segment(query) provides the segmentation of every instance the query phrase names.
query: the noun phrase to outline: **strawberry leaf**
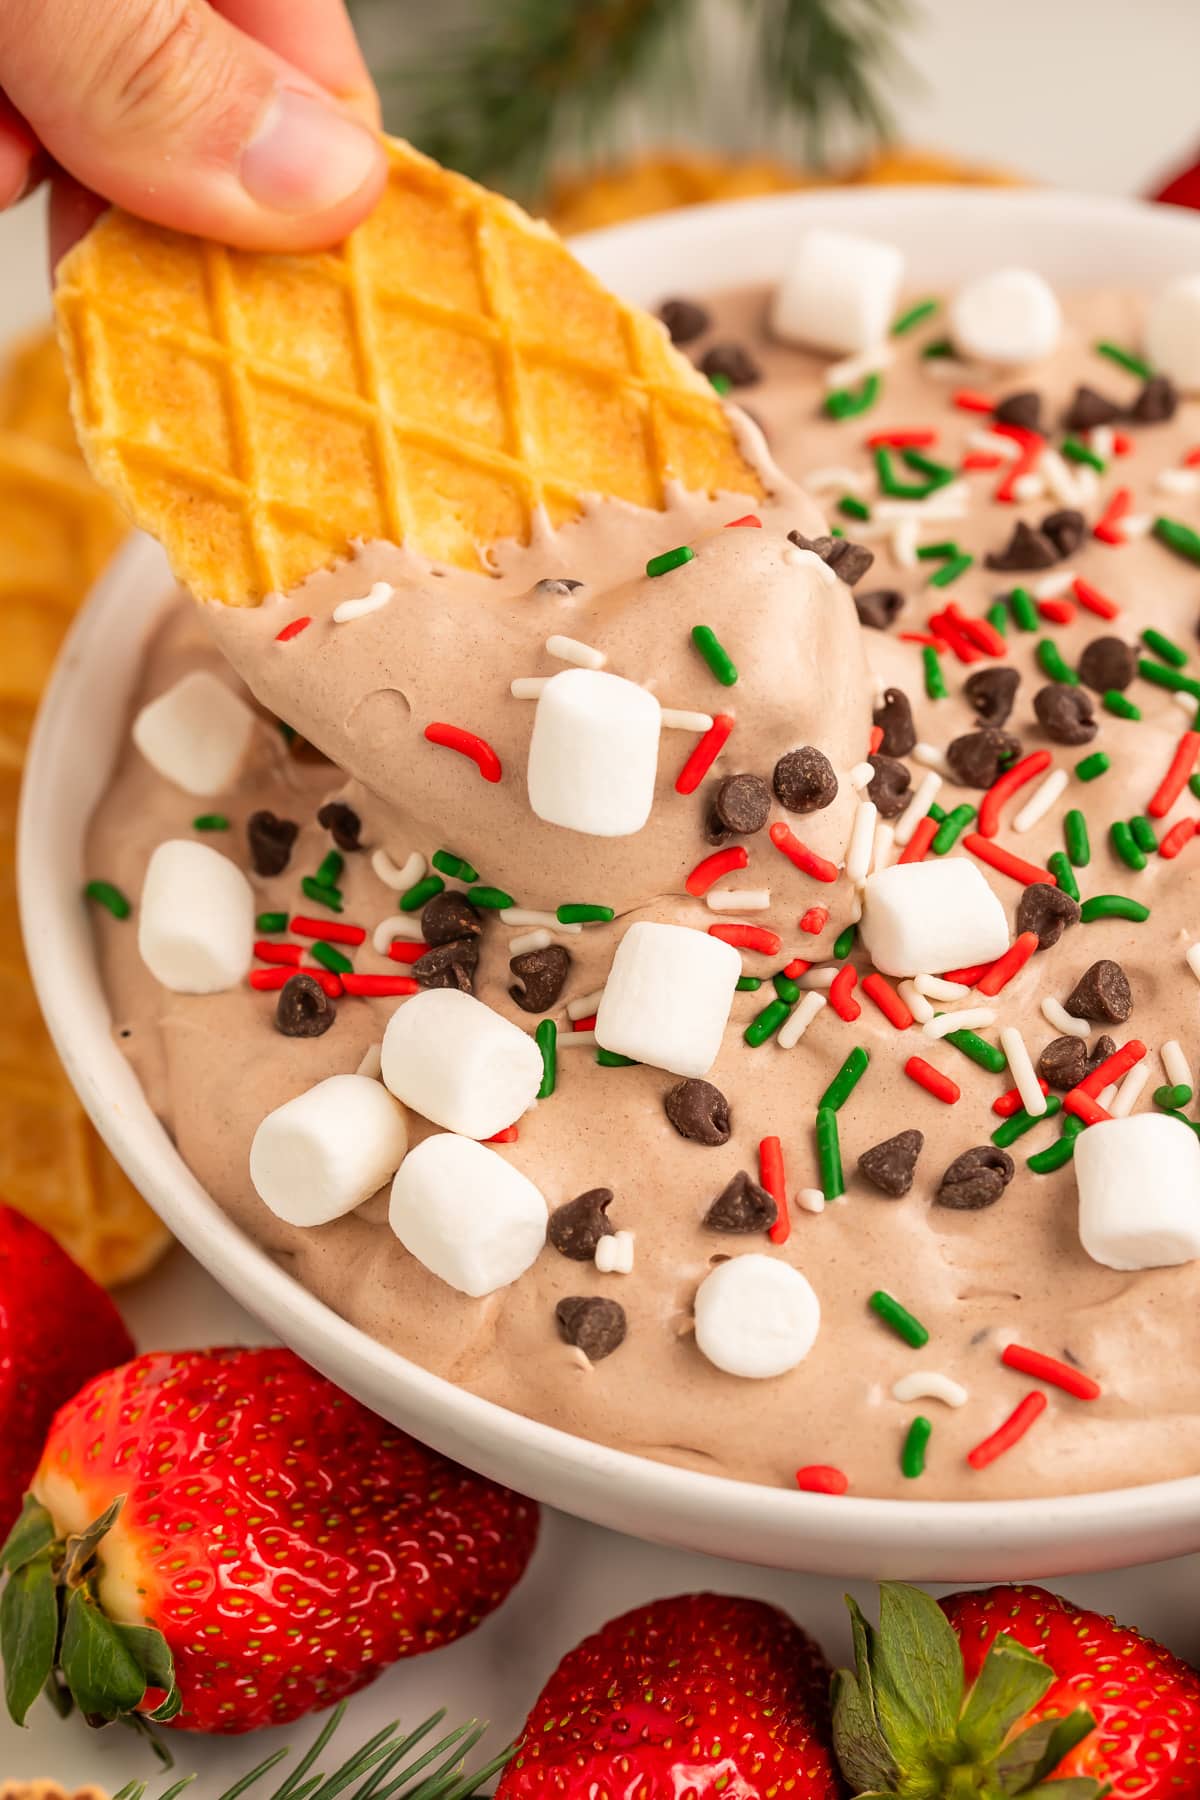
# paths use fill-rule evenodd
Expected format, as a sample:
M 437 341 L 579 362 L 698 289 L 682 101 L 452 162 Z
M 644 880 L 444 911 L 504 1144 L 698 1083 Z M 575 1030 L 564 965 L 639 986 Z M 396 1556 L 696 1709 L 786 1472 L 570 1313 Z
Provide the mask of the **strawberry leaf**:
M 148 1685 L 139 1662 L 123 1639 L 121 1629 L 105 1617 L 83 1588 L 76 1588 L 68 1599 L 60 1656 L 62 1671 L 78 1707 L 90 1721 L 111 1720 L 133 1711 L 142 1699 Z
M 896 1781 L 899 1771 L 864 1693 L 859 1679 L 848 1671 L 838 1671 L 833 1678 L 833 1737 L 835 1751 L 844 1777 L 856 1794 L 879 1788 L 888 1788 Z
M 1087 1708 L 1082 1706 L 1063 1717 L 1050 1717 L 1037 1722 L 1001 1752 L 994 1762 L 995 1771 L 1005 1792 L 1015 1795 L 1026 1795 L 1044 1784 L 1047 1776 L 1051 1776 L 1069 1752 L 1083 1742 L 1096 1727 L 1095 1718 Z M 1065 1781 L 1050 1784 L 1060 1800 L 1072 1800 L 1065 1790 L 1069 1784 Z
M 953 1745 L 963 1697 L 963 1665 L 958 1640 L 936 1601 L 921 1590 L 898 1582 L 881 1585 L 880 1625 L 870 1649 L 876 1713 L 891 1750 L 904 1775 L 914 1775 L 939 1760 L 938 1752 Z
M 83 1578 L 99 1543 L 115 1522 L 125 1504 L 125 1495 L 119 1495 L 85 1531 L 69 1536 L 66 1540 L 65 1555 L 60 1580 L 69 1587 Z
M 22 1725 L 32 1704 L 52 1676 L 59 1628 L 58 1602 L 50 1548 L 45 1548 L 10 1574 L 0 1601 L 0 1650 L 4 1664 L 6 1705 L 15 1724 Z
M 1098 1800 L 1110 1790 L 1099 1782 L 1088 1777 L 1071 1777 L 1046 1782 L 1029 1789 L 1022 1790 L 1022 1800 Z
M 1016 1724 L 1042 1698 L 1055 1679 L 1052 1671 L 1033 1653 L 1003 1633 L 995 1639 L 967 1699 L 959 1725 L 960 1740 L 981 1761 L 995 1756 Z
M 22 1510 L 0 1550 L 0 1569 L 15 1571 L 55 1541 L 56 1533 L 49 1513 L 31 1494 L 24 1495 Z

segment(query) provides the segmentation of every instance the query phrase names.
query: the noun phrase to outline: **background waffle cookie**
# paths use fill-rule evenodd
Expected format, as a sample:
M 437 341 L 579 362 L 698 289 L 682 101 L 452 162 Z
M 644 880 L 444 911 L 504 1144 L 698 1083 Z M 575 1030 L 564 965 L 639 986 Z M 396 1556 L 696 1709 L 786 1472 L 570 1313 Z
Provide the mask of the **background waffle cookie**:
M 49 1780 L 33 1780 L 29 1781 L 0 1781 L 0 1800 L 107 1800 L 107 1796 L 99 1789 L 93 1786 L 69 1791 L 56 1782 Z
M 741 455 L 730 419 L 706 380 L 673 350 L 659 324 L 610 295 L 550 231 L 499 197 L 392 141 L 389 187 L 372 217 L 335 253 L 283 257 L 237 254 L 110 212 L 60 265 L 57 307 L 77 426 L 91 470 L 164 545 L 180 578 L 201 598 L 248 606 L 346 555 L 363 538 L 400 542 L 441 563 L 487 569 L 492 545 L 529 541 L 541 508 L 553 525 L 577 516 L 586 496 L 599 494 L 661 509 L 671 480 L 693 490 L 759 494 L 762 486 Z

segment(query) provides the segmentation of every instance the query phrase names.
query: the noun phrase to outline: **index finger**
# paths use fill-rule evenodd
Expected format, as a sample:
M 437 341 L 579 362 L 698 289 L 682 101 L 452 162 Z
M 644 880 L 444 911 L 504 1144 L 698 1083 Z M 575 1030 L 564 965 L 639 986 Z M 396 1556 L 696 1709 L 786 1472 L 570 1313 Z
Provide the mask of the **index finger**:
M 380 118 L 378 97 L 343 0 L 212 0 L 215 10 L 221 13 L 228 21 L 322 85 L 368 125 L 378 129 Z

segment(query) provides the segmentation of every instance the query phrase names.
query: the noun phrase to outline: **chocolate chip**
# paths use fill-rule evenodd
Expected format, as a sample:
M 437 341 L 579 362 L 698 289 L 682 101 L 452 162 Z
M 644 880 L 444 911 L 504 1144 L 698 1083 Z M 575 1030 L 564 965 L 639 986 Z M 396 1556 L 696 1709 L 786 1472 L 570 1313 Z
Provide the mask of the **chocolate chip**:
M 588 1360 L 595 1363 L 608 1356 L 620 1346 L 626 1335 L 626 1316 L 623 1307 L 616 1301 L 595 1296 L 576 1296 L 560 1299 L 555 1310 L 559 1331 L 565 1342 L 581 1350 Z
M 1096 735 L 1099 728 L 1090 694 L 1065 683 L 1049 683 L 1035 694 L 1033 702 L 1034 712 L 1046 735 L 1053 742 L 1069 746 L 1079 746 L 1090 742 Z
M 1065 1092 L 1077 1085 L 1085 1076 L 1087 1069 L 1087 1052 L 1085 1043 L 1077 1037 L 1063 1035 L 1052 1040 L 1042 1050 L 1036 1065 L 1037 1075 L 1052 1089 Z
M 316 980 L 308 974 L 300 972 L 291 976 L 280 990 L 275 1015 L 275 1028 L 286 1037 L 307 1038 L 320 1036 L 335 1022 L 336 1010 L 333 1002 Z
M 712 810 L 723 831 L 737 835 L 750 835 L 762 829 L 769 816 L 771 804 L 771 791 L 764 779 L 756 774 L 744 773 L 728 776 L 720 782 L 713 797 Z
M 1010 572 L 1044 570 L 1054 565 L 1060 559 L 1057 547 L 1049 537 L 1023 520 L 1013 526 L 1009 540 L 1002 550 L 988 552 L 985 558 L 986 566 L 993 570 Z
M 775 1199 L 745 1171 L 737 1172 L 710 1205 L 703 1222 L 708 1229 L 729 1234 L 758 1232 L 769 1229 L 776 1221 L 779 1212 Z
M 510 958 L 509 968 L 517 983 L 509 988 L 509 995 L 521 1009 L 530 1013 L 545 1013 L 556 1003 L 566 982 L 571 964 L 570 954 L 563 946 L 553 944 Z
M 431 898 L 421 911 L 421 926 L 424 940 L 433 946 L 482 935 L 483 920 L 462 894 L 446 891 Z
M 349 805 L 342 802 L 330 801 L 321 806 L 317 814 L 318 823 L 330 833 L 337 847 L 347 853 L 361 851 L 361 818 Z
M 1040 393 L 1026 390 L 1017 392 L 1002 399 L 993 411 L 994 420 L 1028 431 L 1040 432 L 1042 404 Z
M 1067 558 L 1079 547 L 1089 528 L 1084 515 L 1076 509 L 1064 508 L 1047 515 L 1041 522 L 1041 532 L 1050 539 L 1057 549 L 1061 558 Z
M 875 772 L 866 790 L 867 796 L 875 805 L 881 818 L 886 820 L 896 817 L 904 810 L 910 797 L 911 773 L 906 764 L 873 752 L 867 759 Z
M 1149 377 L 1127 415 L 1131 421 L 1141 424 L 1154 424 L 1169 421 L 1175 414 L 1178 404 L 1178 392 L 1168 376 L 1158 375 Z
M 871 629 L 886 630 L 895 620 L 905 604 L 904 596 L 899 590 L 880 589 L 854 595 L 854 601 L 860 624 Z
M 286 869 L 300 828 L 296 822 L 278 817 L 270 811 L 260 810 L 251 814 L 247 821 L 247 836 L 252 865 L 255 873 L 264 877 L 276 876 Z
M 606 1216 L 613 1199 L 613 1190 L 596 1187 L 553 1209 L 547 1224 L 548 1242 L 565 1257 L 580 1262 L 593 1261 L 600 1238 L 614 1234 L 614 1228 Z
M 981 724 L 990 727 L 1001 727 L 1011 714 L 1020 680 L 1020 674 L 1014 667 L 996 666 L 975 671 L 964 683 L 964 694 Z
M 1019 741 L 1010 734 L 990 726 L 956 737 L 946 748 L 946 760 L 954 780 L 964 786 L 986 789 L 992 785 L 1005 765 L 1020 751 Z
M 667 1118 L 684 1139 L 709 1146 L 724 1145 L 732 1134 L 729 1102 L 721 1091 L 707 1080 L 685 1079 L 667 1093 L 663 1103 Z
M 709 328 L 711 321 L 710 315 L 704 307 L 691 300 L 679 298 L 672 298 L 663 302 L 658 310 L 658 316 L 675 344 L 686 344 L 693 341 Z
M 1137 658 L 1132 646 L 1116 636 L 1103 636 L 1091 640 L 1084 648 L 1078 660 L 1077 671 L 1083 683 L 1100 694 L 1112 690 L 1122 691 L 1130 685 L 1137 671 Z
M 423 988 L 453 988 L 466 993 L 473 993 L 473 980 L 479 957 L 479 942 L 472 937 L 438 943 L 410 966 L 412 976 Z
M 1112 960 L 1102 959 L 1092 964 L 1079 979 L 1071 994 L 1064 1003 L 1067 1011 L 1076 1017 L 1115 1024 L 1127 1022 L 1132 1010 L 1132 996 L 1129 981 L 1121 965 Z
M 1077 923 L 1080 917 L 1079 904 L 1057 886 L 1039 882 L 1025 888 L 1018 906 L 1016 921 L 1018 933 L 1035 932 L 1038 938 L 1038 951 L 1045 950 L 1058 942 L 1067 928 Z
M 1113 423 L 1122 413 L 1119 405 L 1087 385 L 1079 385 L 1062 421 L 1064 430 L 1071 432 L 1089 431 L 1097 427 Z
M 943 1174 L 936 1196 L 937 1204 L 957 1210 L 978 1210 L 995 1204 L 1015 1174 L 1014 1160 L 1005 1151 L 988 1144 L 966 1150 L 952 1162 Z
M 917 740 L 911 705 L 905 693 L 895 687 L 887 687 L 884 692 L 881 703 L 873 712 L 873 724 L 881 729 L 883 734 L 878 749 L 889 757 L 904 757 L 913 749 Z
M 725 377 L 735 387 L 754 385 L 761 379 L 762 372 L 757 362 L 748 350 L 740 344 L 726 342 L 713 345 L 702 357 L 699 366 L 702 372 L 709 377 Z
M 838 792 L 838 780 L 829 759 L 815 746 L 803 746 L 785 754 L 775 765 L 772 784 L 776 797 L 787 810 L 797 813 L 808 813 L 825 808 L 832 803 Z
M 796 529 L 788 533 L 789 541 L 800 549 L 808 550 L 819 557 L 849 586 L 853 586 L 874 563 L 874 553 L 864 546 L 856 544 L 845 538 L 823 535 L 810 539 Z
M 901 1198 L 912 1188 L 916 1166 L 924 1144 L 923 1132 L 915 1129 L 908 1129 L 879 1143 L 858 1157 L 858 1171 L 888 1198 Z
M 535 584 L 535 591 L 545 594 L 560 596 L 567 596 L 586 585 L 582 580 L 566 578 L 543 578 Z
M 1088 1053 L 1086 1072 L 1090 1074 L 1106 1060 L 1115 1053 L 1117 1047 L 1114 1038 L 1103 1033 L 1098 1037 Z

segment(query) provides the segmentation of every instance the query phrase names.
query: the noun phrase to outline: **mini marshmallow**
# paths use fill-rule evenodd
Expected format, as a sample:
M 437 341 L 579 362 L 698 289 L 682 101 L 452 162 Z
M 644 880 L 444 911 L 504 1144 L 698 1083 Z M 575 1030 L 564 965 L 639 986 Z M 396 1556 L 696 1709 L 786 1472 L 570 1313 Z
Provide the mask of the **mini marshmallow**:
M 548 1206 L 538 1187 L 497 1153 L 466 1137 L 437 1133 L 418 1144 L 401 1165 L 393 1183 L 389 1211 L 389 1226 L 406 1249 L 434 1275 L 459 1291 L 476 1299 L 514 1282 L 534 1263 L 546 1239 Z
M 782 340 L 803 344 L 841 357 L 873 349 L 887 338 L 903 276 L 904 258 L 897 248 L 884 242 L 836 230 L 814 229 L 803 234 L 790 265 L 773 297 L 770 320 L 772 332 Z
M 232 784 L 248 748 L 255 722 L 254 711 L 223 682 L 207 671 L 197 670 L 184 676 L 172 687 L 141 708 L 132 723 L 131 734 L 136 747 L 157 772 L 193 796 L 216 794 Z
M 959 351 L 972 358 L 992 364 L 1015 366 L 1036 362 L 1051 355 L 1059 342 L 1062 325 L 1061 311 L 1053 290 L 1040 275 L 1020 268 L 999 270 L 972 280 L 959 289 L 949 307 L 950 333 Z
M 1152 301 L 1148 309 L 1145 331 L 1145 343 L 1150 361 L 1158 371 L 1169 377 L 1187 393 L 1200 393 L 1200 273 L 1172 280 Z
M 867 878 L 861 926 L 863 941 L 878 972 L 892 976 L 928 974 L 995 960 L 1009 948 L 1009 927 L 1003 907 L 974 863 L 959 855 L 938 860 L 894 865 Z
M 803 1361 L 813 1347 L 820 1325 L 820 1303 L 806 1276 L 789 1264 L 760 1252 L 734 1256 L 711 1271 L 698 1288 L 695 1300 L 695 1335 L 698 1348 L 720 1370 L 743 1378 L 762 1379 L 783 1374 Z
M 641 921 L 629 926 L 617 949 L 597 1012 L 595 1035 L 600 1047 L 685 1077 L 704 1077 L 717 1059 L 742 965 L 736 949 L 719 939 L 689 927 Z
M 357 1072 L 328 1077 L 266 1115 L 256 1130 L 250 1149 L 249 1170 L 254 1189 L 273 1213 L 290 1224 L 306 1227 L 321 1225 L 354 1210 L 388 1181 L 403 1161 L 407 1147 L 407 1127 L 403 1108 L 376 1080 Z
M 254 893 L 243 872 L 228 858 L 204 844 L 189 840 L 167 840 L 156 847 L 147 866 L 139 907 L 138 948 L 144 964 L 161 984 L 176 993 L 203 994 L 222 992 L 239 984 L 248 973 L 252 962 L 256 909 Z
M 403 1002 L 388 1021 L 382 1044 L 382 1077 L 386 1087 L 409 1107 L 434 1123 L 469 1138 L 486 1139 L 514 1123 L 535 1099 L 543 1074 L 542 1056 L 532 1037 L 473 996 L 455 989 L 428 989 Z
M 1122 1272 L 1173 1266 L 1200 1258 L 1200 1144 L 1189 1125 L 1160 1112 L 1096 1122 L 1076 1138 L 1073 1162 L 1079 1195 L 1079 1233 L 1084 1250 L 1095 1262 Z
M 634 1266 L 634 1234 L 628 1230 L 618 1230 L 599 1237 L 594 1255 L 595 1266 L 600 1273 L 631 1274 Z
M 639 832 L 646 823 L 653 803 L 661 725 L 659 700 L 631 680 L 597 670 L 570 668 L 550 678 L 538 698 L 528 760 L 528 793 L 532 811 L 546 822 L 585 834 L 602 837 L 625 837 Z

